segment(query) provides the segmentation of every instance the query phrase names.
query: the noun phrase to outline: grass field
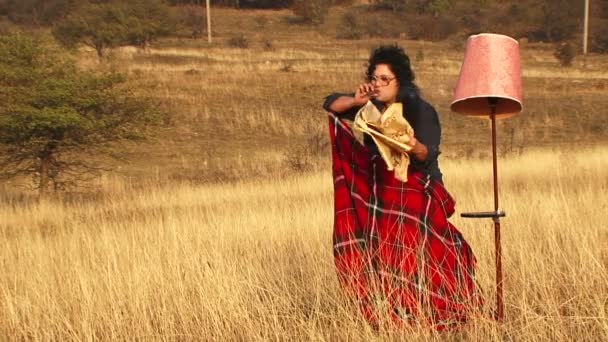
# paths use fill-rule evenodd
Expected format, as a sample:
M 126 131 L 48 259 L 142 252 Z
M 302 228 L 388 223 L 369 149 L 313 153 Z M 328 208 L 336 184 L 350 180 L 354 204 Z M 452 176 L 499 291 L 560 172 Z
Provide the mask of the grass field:
M 608 228 L 604 214 L 608 208 L 608 178 L 598 177 L 608 165 L 608 156 L 602 148 L 575 153 L 537 151 L 501 160 L 501 200 L 508 215 L 503 221 L 506 321 L 501 325 L 480 317 L 457 334 L 439 334 L 420 328 L 371 332 L 340 293 L 332 260 L 332 185 L 330 171 L 272 181 L 249 181 L 232 184 L 156 186 L 151 185 L 140 191 L 119 180 L 104 179 L 102 192 L 95 198 L 76 202 L 26 201 L 5 195 L 1 209 L 0 251 L 3 273 L 0 282 L 0 335 L 17 339 L 62 340 L 116 339 L 203 340 L 375 340 L 416 337 L 426 341 L 443 339 L 560 341 L 608 339 Z M 459 211 L 488 210 L 492 202 L 490 162 L 464 159 L 444 163 L 447 184 L 458 201 Z M 460 227 L 479 258 L 479 280 L 491 304 L 493 300 L 493 234 L 491 221 L 472 221 L 454 217 L 453 222 Z
M 351 91 L 361 80 L 369 48 L 383 42 L 400 42 L 410 54 L 424 96 L 440 110 L 443 132 L 441 164 L 447 186 L 456 198 L 458 212 L 492 210 L 490 142 L 488 122 L 450 114 L 449 105 L 463 55 L 462 44 L 370 39 L 347 41 L 334 39 L 331 23 L 317 29 L 285 22 L 286 12 L 220 10 L 214 44 L 191 40 L 163 40 L 147 51 L 128 48 L 115 50 L 109 60 L 99 65 L 93 52 L 83 51 L 78 60 L 84 68 L 116 68 L 128 75 L 137 92 L 156 98 L 173 117 L 147 142 L 123 142 L 113 147 L 129 162 L 110 161 L 115 170 L 99 179 L 92 191 L 41 198 L 10 183 L 0 184 L 0 333 L 1 339 L 70 340 L 118 339 L 139 340 L 431 340 L 585 341 L 608 340 L 608 182 L 608 125 L 608 56 L 576 57 L 573 68 L 560 67 L 548 44 L 525 44 L 522 48 L 525 111 L 520 116 L 498 122 L 501 206 L 507 213 L 503 226 L 506 320 L 502 325 L 481 317 L 457 333 L 437 333 L 420 327 L 372 332 L 342 295 L 335 274 L 332 252 L 333 197 L 326 119 L 320 106 L 324 96 L 333 91 Z M 493 224 L 488 220 L 466 220 L 455 216 L 453 220 L 471 244 L 479 260 L 479 280 L 490 303 L 494 300 Z M 244 49 L 228 44 L 239 24 L 250 44 Z M 264 27 L 256 26 L 261 16 L 268 18 Z

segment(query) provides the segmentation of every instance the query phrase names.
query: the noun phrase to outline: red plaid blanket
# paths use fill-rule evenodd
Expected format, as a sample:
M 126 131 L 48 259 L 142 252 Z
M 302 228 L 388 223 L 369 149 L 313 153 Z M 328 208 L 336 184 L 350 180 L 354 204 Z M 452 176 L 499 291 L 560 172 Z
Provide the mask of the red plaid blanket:
M 329 118 L 330 133 L 332 142 L 333 174 L 335 193 L 334 248 L 335 262 L 341 284 L 360 306 L 367 320 L 374 325 L 389 317 L 392 322 L 427 322 L 440 329 L 452 324 L 464 321 L 481 303 L 474 277 L 475 258 L 470 247 L 461 234 L 447 219 L 454 213 L 455 202 L 442 184 L 429 178 L 410 166 L 407 184 L 397 180 L 379 155 L 357 141 L 349 127 L 341 119 L 330 113 Z

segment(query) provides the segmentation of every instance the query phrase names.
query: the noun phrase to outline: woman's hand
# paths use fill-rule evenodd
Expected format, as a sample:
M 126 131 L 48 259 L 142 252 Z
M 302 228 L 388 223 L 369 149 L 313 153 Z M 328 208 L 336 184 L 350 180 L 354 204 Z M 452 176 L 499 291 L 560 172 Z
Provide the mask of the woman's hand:
M 374 86 L 370 83 L 365 83 L 360 85 L 359 86 L 355 93 L 354 100 L 354 104 L 357 106 L 361 106 L 367 103 L 371 98 L 375 96 L 376 90 Z
M 412 147 L 412 149 L 409 153 L 413 155 L 417 160 L 421 161 L 425 161 L 428 155 L 428 150 L 426 146 L 415 138 L 416 137 L 412 135 L 408 144 Z
M 360 107 L 366 104 L 372 97 L 376 95 L 376 88 L 370 83 L 360 84 L 355 93 L 354 97 L 350 95 L 341 96 L 337 98 L 326 108 L 335 113 L 343 113 L 355 107 Z

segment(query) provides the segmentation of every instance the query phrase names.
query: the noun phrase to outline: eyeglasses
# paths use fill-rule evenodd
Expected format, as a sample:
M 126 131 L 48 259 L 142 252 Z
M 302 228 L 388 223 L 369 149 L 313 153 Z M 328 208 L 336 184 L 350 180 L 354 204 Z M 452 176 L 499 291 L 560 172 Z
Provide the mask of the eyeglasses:
M 396 77 L 392 77 L 392 78 L 386 75 L 382 75 L 378 76 L 373 76 L 370 78 L 370 82 L 375 83 L 379 86 L 385 86 L 389 85 L 392 80 L 396 79 Z

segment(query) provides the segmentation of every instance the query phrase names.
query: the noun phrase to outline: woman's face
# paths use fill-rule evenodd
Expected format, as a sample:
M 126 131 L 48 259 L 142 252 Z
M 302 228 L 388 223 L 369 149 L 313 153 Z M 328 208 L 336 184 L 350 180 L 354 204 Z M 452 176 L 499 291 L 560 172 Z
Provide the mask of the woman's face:
M 375 98 L 380 101 L 389 104 L 396 102 L 397 97 L 399 89 L 399 83 L 395 75 L 388 64 L 377 64 L 371 79 L 371 83 L 374 85 L 376 94 Z

